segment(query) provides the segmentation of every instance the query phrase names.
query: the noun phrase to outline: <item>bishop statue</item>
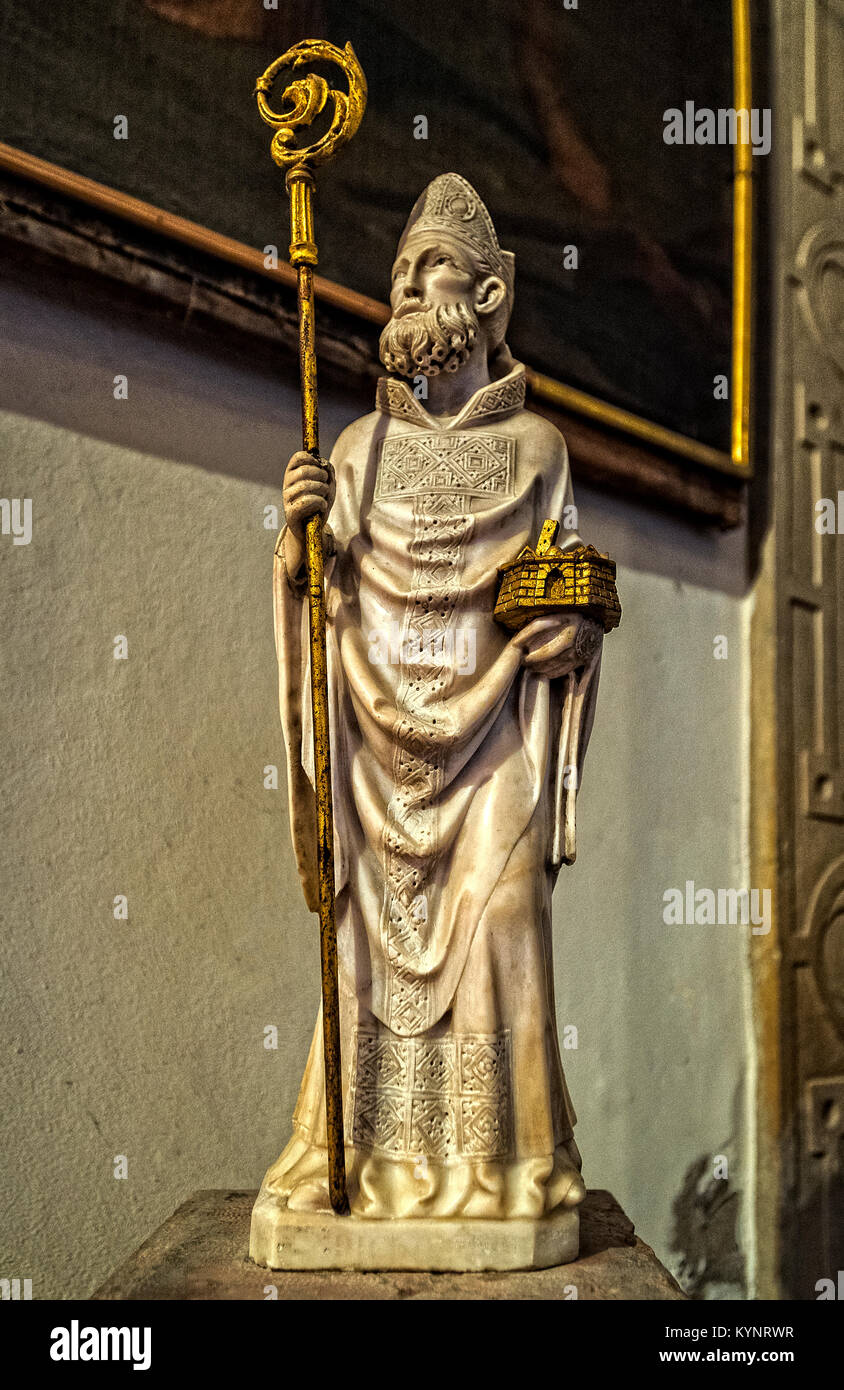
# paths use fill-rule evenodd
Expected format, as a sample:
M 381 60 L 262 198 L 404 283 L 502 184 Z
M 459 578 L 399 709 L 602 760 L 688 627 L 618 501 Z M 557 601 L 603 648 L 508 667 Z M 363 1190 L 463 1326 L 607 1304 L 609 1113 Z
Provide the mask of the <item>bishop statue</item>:
M 514 299 L 514 255 L 500 247 L 489 211 L 465 177 L 445 172 L 421 192 L 401 236 L 392 268 L 391 318 L 382 332 L 375 409 L 343 430 L 327 462 L 296 452 L 286 467 L 283 492 L 286 520 L 275 549 L 274 604 L 292 833 L 306 902 L 315 910 L 314 785 L 304 531 L 309 516 L 323 515 L 345 1155 L 351 1218 L 537 1219 L 576 1208 L 586 1194 L 557 1034 L 552 963 L 552 894 L 560 869 L 575 857 L 574 807 L 594 712 L 605 624 L 581 606 L 533 618 L 514 631 L 494 617 L 502 570 L 531 545 L 549 520 L 559 526 L 558 555 L 582 552 L 564 439 L 551 422 L 525 408 L 526 374 L 505 341 Z M 322 1032 L 318 1019 L 287 1146 L 266 1174 L 261 1194 L 300 1214 L 328 1211 Z

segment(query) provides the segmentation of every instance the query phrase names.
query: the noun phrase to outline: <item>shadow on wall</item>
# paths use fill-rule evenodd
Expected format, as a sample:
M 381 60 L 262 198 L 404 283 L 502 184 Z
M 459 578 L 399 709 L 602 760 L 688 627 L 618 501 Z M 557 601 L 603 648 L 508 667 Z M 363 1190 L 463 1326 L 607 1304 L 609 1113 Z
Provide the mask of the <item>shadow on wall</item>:
M 738 1245 L 738 1231 L 741 1207 L 741 1191 L 732 1187 L 729 1172 L 735 1150 L 731 1139 L 718 1154 L 703 1154 L 687 1167 L 681 1189 L 673 1203 L 673 1226 L 670 1248 L 680 1257 L 675 1269 L 676 1277 L 688 1296 L 695 1300 L 741 1300 L 747 1296 L 744 1257 Z

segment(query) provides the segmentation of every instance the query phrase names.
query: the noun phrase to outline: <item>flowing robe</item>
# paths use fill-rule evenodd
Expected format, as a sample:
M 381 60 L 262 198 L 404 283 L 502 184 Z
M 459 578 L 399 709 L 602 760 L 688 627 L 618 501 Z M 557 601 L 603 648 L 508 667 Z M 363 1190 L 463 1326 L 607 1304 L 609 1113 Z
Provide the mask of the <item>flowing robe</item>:
M 349 1193 L 353 1212 L 373 1216 L 536 1216 L 565 1201 L 575 1175 L 574 1115 L 564 1080 L 556 1032 L 551 949 L 551 894 L 560 864 L 574 859 L 574 798 L 592 719 L 601 653 L 562 681 L 528 671 L 511 634 L 492 619 L 500 567 L 537 539 L 545 518 L 569 519 L 572 496 L 565 442 L 553 425 L 524 409 L 525 369 L 517 363 L 507 375 L 476 392 L 452 420 L 434 419 L 401 380 L 379 380 L 376 410 L 346 428 L 332 453 L 337 485 L 325 573 L 344 1108 Z M 302 578 L 285 573 L 282 532 L 276 551 L 274 590 L 281 713 L 286 745 L 292 833 L 307 903 L 316 911 L 315 820 L 307 607 Z M 326 1206 L 326 1136 L 321 1024 L 318 1020 L 294 1118 L 294 1136 L 264 1181 L 299 1209 Z M 561 544 L 580 544 L 576 531 L 567 530 Z

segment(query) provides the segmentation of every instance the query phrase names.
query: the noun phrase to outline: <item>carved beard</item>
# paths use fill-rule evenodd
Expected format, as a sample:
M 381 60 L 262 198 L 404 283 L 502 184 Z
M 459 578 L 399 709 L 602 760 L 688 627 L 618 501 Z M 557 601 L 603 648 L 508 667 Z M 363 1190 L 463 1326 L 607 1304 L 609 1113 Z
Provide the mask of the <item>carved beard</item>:
M 411 313 L 390 320 L 382 332 L 379 344 L 380 357 L 387 370 L 409 378 L 420 374 L 429 378 L 443 371 L 454 372 L 466 363 L 476 342 L 479 326 L 478 318 L 469 302 L 462 301 L 457 303 Z

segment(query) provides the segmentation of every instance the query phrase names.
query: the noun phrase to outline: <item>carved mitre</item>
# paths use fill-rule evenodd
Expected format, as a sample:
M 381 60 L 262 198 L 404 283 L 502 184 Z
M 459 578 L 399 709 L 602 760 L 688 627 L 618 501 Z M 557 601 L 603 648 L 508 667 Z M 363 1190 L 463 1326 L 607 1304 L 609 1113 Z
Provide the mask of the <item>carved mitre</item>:
M 397 254 L 403 246 L 410 233 L 447 231 L 488 264 L 492 271 L 502 279 L 507 287 L 508 304 L 512 304 L 515 268 L 515 255 L 500 248 L 493 223 L 487 208 L 473 187 L 460 175 L 449 171 L 431 181 L 416 201 L 400 239 Z

